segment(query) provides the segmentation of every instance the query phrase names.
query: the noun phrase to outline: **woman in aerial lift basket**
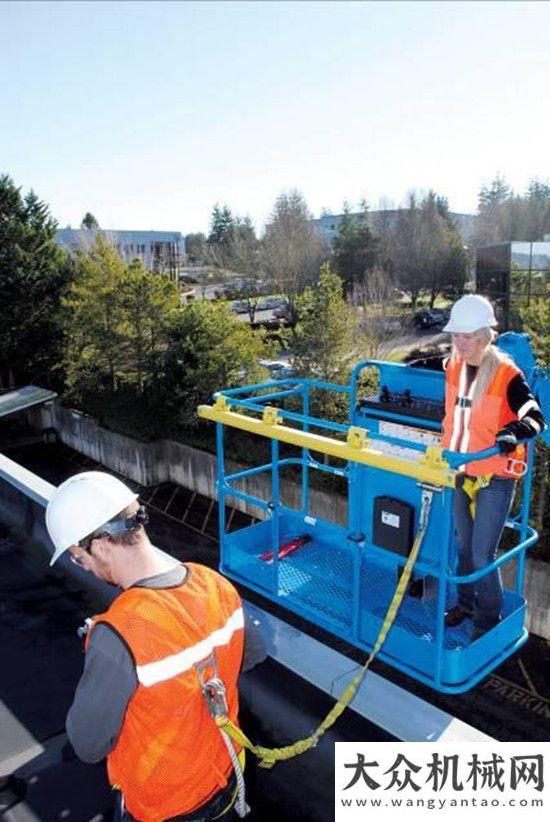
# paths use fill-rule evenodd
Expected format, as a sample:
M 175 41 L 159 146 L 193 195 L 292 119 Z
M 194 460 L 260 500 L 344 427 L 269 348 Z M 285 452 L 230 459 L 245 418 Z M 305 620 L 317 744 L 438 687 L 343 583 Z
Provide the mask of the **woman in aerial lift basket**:
M 453 305 L 449 321 L 444 330 L 452 333 L 452 353 L 444 365 L 446 375 L 445 414 L 441 447 L 458 452 L 475 452 L 498 445 L 500 454 L 468 464 L 460 486 L 455 489 L 453 500 L 453 517 L 458 556 L 458 575 L 468 575 L 483 568 L 494 560 L 505 522 L 511 507 L 517 480 L 525 471 L 525 448 L 517 442 L 534 437 L 544 429 L 544 420 L 540 409 L 521 371 L 509 357 L 492 344 L 495 337 L 496 320 L 491 302 L 479 295 L 465 295 Z M 455 627 L 470 617 L 473 622 L 471 641 L 475 640 L 500 621 L 503 596 L 499 572 L 495 571 L 481 577 L 477 582 L 458 584 L 458 603 L 445 614 L 445 625 Z

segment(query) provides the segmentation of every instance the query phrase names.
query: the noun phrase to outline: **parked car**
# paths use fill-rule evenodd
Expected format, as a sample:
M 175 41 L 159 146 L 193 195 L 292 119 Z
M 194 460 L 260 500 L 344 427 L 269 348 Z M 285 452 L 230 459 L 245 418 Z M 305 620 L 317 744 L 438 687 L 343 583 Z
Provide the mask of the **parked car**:
M 286 299 L 279 297 L 268 297 L 260 300 L 257 306 L 257 310 L 274 310 L 282 308 L 286 306 Z
M 444 325 L 449 320 L 449 311 L 447 310 L 433 308 L 419 311 L 414 315 L 413 322 L 419 329 L 426 329 Z
M 288 379 L 294 377 L 295 373 L 290 364 L 285 361 L 262 360 L 258 363 L 268 370 L 270 375 L 270 378 L 276 380 Z
M 231 303 L 231 310 L 235 313 L 239 314 L 243 314 L 248 313 L 248 304 L 243 301 L 238 300 Z
M 290 310 L 289 306 L 287 302 L 283 300 L 279 306 L 274 309 L 274 316 L 278 318 L 285 319 L 290 319 Z

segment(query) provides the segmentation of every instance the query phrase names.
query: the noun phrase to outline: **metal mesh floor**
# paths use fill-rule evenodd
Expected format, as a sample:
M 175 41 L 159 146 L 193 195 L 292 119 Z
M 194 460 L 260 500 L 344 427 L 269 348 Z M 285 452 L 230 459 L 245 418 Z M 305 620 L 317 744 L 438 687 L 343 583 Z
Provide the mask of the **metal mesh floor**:
M 314 539 L 280 561 L 277 596 L 292 609 L 319 615 L 321 623 L 334 626 L 337 631 L 350 629 L 353 623 L 353 558 L 351 552 L 318 540 Z M 360 612 L 361 638 L 371 645 L 375 641 L 397 586 L 397 575 L 395 569 L 369 556 L 367 548 L 362 559 L 360 582 Z M 423 598 L 414 598 L 406 593 L 393 624 L 421 643 L 435 643 L 437 612 L 437 581 L 433 578 Z M 259 557 L 265 548 L 256 553 L 250 543 L 245 550 L 235 550 L 234 565 L 240 576 L 272 593 L 274 585 L 274 566 Z M 446 650 L 465 648 L 469 644 L 472 625 L 471 620 L 465 620 L 461 625 L 444 631 L 443 646 Z M 513 595 L 505 594 L 505 615 L 514 609 Z

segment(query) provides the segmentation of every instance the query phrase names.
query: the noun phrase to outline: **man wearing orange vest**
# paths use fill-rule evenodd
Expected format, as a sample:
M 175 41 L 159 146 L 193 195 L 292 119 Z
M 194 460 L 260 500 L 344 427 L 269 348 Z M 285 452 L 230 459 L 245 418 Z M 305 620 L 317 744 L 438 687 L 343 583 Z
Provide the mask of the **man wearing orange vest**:
M 467 464 L 462 486 L 455 490 L 453 500 L 454 527 L 458 554 L 458 575 L 469 575 L 485 567 L 494 560 L 505 522 L 510 510 L 517 480 L 524 468 L 525 448 L 517 442 L 536 436 L 545 428 L 542 413 L 521 372 L 510 358 L 493 345 L 495 320 L 493 306 L 481 295 L 465 295 L 453 305 L 449 322 L 443 329 L 452 333 L 452 354 L 444 365 L 446 373 L 445 417 L 443 423 L 442 447 L 457 452 L 477 452 L 498 445 L 499 453 L 489 458 Z M 445 622 L 448 627 L 455 627 L 470 617 L 473 622 L 471 641 L 476 640 L 501 620 L 502 588 L 498 570 L 481 577 L 477 582 L 458 585 L 458 603 L 447 612 Z
M 86 640 L 85 667 L 67 718 L 67 733 L 79 758 L 92 763 L 106 757 L 109 782 L 120 791 L 121 819 L 154 822 L 165 820 L 203 820 L 222 818 L 229 813 L 237 794 L 238 748 L 231 753 L 209 710 L 202 685 L 213 676 L 222 680 L 226 690 L 227 713 L 233 722 L 238 722 L 238 699 L 237 682 L 243 655 L 243 608 L 238 593 L 224 577 L 205 566 L 189 563 L 181 564 L 151 545 L 144 528 L 148 515 L 129 488 L 109 474 L 93 471 L 75 475 L 57 487 L 47 507 L 46 522 L 55 550 L 51 564 L 67 551 L 72 561 L 108 583 L 123 588 L 106 612 L 93 618 Z

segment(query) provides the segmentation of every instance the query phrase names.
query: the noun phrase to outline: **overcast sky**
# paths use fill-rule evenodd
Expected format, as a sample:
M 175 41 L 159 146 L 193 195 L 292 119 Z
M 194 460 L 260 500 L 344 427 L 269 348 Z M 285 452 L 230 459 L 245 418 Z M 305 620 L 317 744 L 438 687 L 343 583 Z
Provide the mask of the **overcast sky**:
M 279 192 L 298 187 L 316 216 L 323 207 L 338 213 L 345 198 L 354 205 L 364 196 L 374 208 L 382 197 L 399 204 L 409 189 L 434 189 L 447 196 L 454 211 L 474 212 L 478 187 L 501 172 L 517 190 L 523 190 L 531 177 L 550 178 L 550 2 L 382 2 L 258 2 L 77 2 L 0 2 L 0 172 L 8 172 L 24 190 L 31 187 L 47 202 L 60 225 L 78 226 L 85 211 L 92 211 L 104 228 L 206 231 L 214 202 L 227 203 L 237 214 L 249 214 L 261 228 Z

